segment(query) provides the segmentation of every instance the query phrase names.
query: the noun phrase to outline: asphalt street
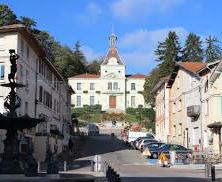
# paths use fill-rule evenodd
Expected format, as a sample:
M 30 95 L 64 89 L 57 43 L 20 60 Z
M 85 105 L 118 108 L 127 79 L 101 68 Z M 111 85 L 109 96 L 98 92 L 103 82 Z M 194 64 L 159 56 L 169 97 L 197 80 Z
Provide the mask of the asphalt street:
M 127 182 L 149 182 L 147 181 L 154 182 L 177 182 L 175 181 L 184 182 L 193 182 L 210 181 L 205 179 L 205 175 L 204 170 L 181 169 L 163 168 L 159 166 L 153 166 L 149 165 L 146 159 L 142 156 L 140 152 L 132 149 L 128 146 L 121 140 L 118 138 L 120 129 L 100 129 L 100 136 L 93 136 L 89 137 L 83 151 L 82 156 L 79 160 L 89 160 L 93 159 L 94 155 L 100 155 L 104 161 L 105 161 L 120 174 L 122 181 Z M 110 133 L 115 133 L 116 138 L 111 137 Z M 90 166 L 86 166 L 84 170 L 89 170 Z

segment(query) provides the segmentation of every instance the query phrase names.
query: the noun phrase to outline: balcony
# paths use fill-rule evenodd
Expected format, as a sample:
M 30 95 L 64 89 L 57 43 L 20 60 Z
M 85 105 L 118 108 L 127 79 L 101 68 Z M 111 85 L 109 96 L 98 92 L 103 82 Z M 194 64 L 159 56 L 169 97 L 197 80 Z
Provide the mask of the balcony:
M 123 92 L 120 88 L 117 89 L 107 90 L 102 93 L 104 94 L 124 94 L 124 90 Z
M 187 108 L 187 116 L 190 117 L 195 117 L 195 118 L 199 116 L 200 114 L 200 105 L 193 105 L 188 107 Z

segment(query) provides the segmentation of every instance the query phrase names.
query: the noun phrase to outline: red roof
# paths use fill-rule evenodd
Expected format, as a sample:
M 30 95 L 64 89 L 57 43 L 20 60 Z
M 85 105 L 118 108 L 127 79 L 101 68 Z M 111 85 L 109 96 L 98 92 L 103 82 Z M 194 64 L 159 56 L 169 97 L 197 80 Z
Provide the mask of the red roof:
M 98 78 L 101 76 L 99 75 L 93 74 L 85 73 L 84 74 L 76 75 L 72 77 L 69 78 Z
M 146 75 L 142 74 L 136 74 L 132 75 L 126 77 L 128 78 L 146 78 Z
M 192 73 L 196 73 L 202 69 L 207 65 L 207 63 L 195 62 L 179 62 L 178 65 L 189 71 L 194 72 Z
M 117 59 L 118 64 L 123 65 L 123 62 L 122 62 L 117 50 L 117 49 L 112 47 L 111 49 L 110 47 L 107 55 L 102 64 L 104 65 L 107 64 L 109 59 L 113 57 Z

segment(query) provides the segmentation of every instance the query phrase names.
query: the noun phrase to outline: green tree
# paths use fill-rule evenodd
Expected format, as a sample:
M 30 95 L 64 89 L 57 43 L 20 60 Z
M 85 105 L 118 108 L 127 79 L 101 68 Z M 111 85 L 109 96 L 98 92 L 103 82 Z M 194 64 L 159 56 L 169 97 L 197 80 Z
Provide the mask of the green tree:
M 184 61 L 201 62 L 203 61 L 203 57 L 202 40 L 201 42 L 200 37 L 193 33 L 190 33 L 187 38 L 186 41 L 185 46 L 183 50 L 183 54 L 182 59 Z
M 145 101 L 151 105 L 151 107 L 154 107 L 155 106 L 155 102 L 154 93 L 153 95 L 152 90 L 157 82 L 159 81 L 160 75 L 160 71 L 159 67 L 155 67 L 157 68 L 154 68 L 146 78 L 144 86 L 144 93 L 143 93 Z
M 179 39 L 175 32 L 171 32 L 171 30 L 168 34 L 168 36 L 164 42 L 160 42 L 158 45 L 156 51 L 155 49 L 155 54 L 158 58 L 157 62 L 158 61 L 160 61 L 159 70 L 160 77 L 165 76 L 171 74 L 174 68 L 175 62 L 176 61 L 177 61 L 180 59 L 179 54 L 180 56 L 181 49 L 180 44 L 178 40 Z
M 6 5 L 4 4 L 0 4 L 0 26 L 8 25 L 13 24 L 17 22 L 17 18 L 13 11 Z
M 28 17 L 21 16 L 20 19 L 21 23 L 25 25 L 27 27 L 32 30 L 36 27 L 37 24 L 36 21 L 35 21 L 32 19 Z
M 222 55 L 222 50 L 220 46 L 218 44 L 219 42 L 217 38 L 216 37 L 208 36 L 210 37 L 206 38 L 206 43 L 205 58 L 206 62 L 213 62 L 220 59 Z
M 95 74 L 99 74 L 100 70 L 100 66 L 102 62 L 102 61 L 100 58 L 99 60 L 95 60 L 88 64 L 86 68 L 88 73 Z

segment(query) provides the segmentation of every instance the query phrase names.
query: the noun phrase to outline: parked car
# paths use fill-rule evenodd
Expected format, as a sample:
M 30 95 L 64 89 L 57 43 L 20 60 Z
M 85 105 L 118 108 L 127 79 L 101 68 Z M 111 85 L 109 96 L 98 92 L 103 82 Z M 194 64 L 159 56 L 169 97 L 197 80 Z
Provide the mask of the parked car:
M 140 137 L 135 141 L 134 146 L 135 149 L 138 149 L 139 146 L 143 139 L 144 140 L 154 140 L 155 138 L 156 137 L 152 134 L 148 134 L 148 135 L 144 137 Z
M 129 131 L 128 134 L 127 142 L 130 143 L 136 140 L 137 138 L 142 137 L 155 138 L 155 137 L 152 133 L 146 132 L 139 132 Z
M 150 150 L 157 148 L 158 148 L 165 143 L 159 142 L 151 142 L 153 143 L 144 144 L 143 149 L 143 151 L 147 149 Z
M 158 142 L 158 140 L 154 139 L 142 139 L 144 140 L 140 140 L 140 141 L 137 148 L 138 148 L 138 150 L 142 151 L 143 150 L 143 146 L 150 143 L 154 142 Z
M 131 146 L 134 148 L 136 148 L 137 145 L 140 140 L 145 139 L 150 139 L 150 137 L 145 137 L 147 136 L 143 137 L 139 137 L 135 140 L 131 142 Z
M 89 137 L 91 135 L 95 136 L 99 135 L 99 127 L 97 125 L 93 124 L 89 124 L 87 125 L 88 133 Z
M 163 153 L 169 155 L 170 151 L 175 151 L 177 155 L 178 154 L 181 154 L 185 156 L 186 157 L 188 157 L 189 154 L 192 154 L 192 150 L 191 149 L 187 149 L 187 148 L 181 145 L 175 144 L 164 144 L 162 145 L 158 148 L 153 148 L 149 149 L 149 150 L 151 154 L 151 158 L 157 159 L 161 153 Z

